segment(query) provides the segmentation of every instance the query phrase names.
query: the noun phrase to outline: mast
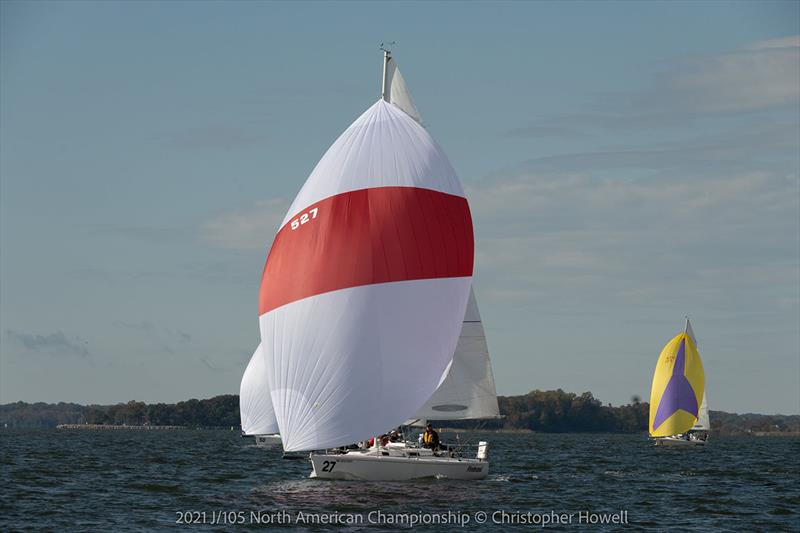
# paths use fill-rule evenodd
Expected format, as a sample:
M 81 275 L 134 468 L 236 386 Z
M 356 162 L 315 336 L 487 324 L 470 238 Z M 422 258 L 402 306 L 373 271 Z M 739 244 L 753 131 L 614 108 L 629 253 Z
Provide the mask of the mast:
M 381 91 L 381 98 L 387 102 L 389 101 L 388 94 L 387 80 L 388 70 L 388 64 L 391 58 L 391 52 L 381 44 L 380 48 L 383 52 L 382 84 Z M 373 436 L 373 439 L 376 451 L 376 456 L 380 457 L 380 440 L 378 436 Z
M 383 65 L 382 82 L 381 97 L 383 100 L 388 102 L 389 100 L 388 89 L 389 91 L 387 75 L 388 77 L 388 65 L 391 58 L 391 51 L 386 48 L 382 47 L 381 50 L 383 51 L 384 57 Z

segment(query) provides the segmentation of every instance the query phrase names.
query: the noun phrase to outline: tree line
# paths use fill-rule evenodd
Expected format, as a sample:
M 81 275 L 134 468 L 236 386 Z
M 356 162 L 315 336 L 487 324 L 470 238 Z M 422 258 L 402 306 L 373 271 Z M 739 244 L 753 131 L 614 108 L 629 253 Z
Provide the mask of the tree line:
M 112 405 L 82 405 L 71 403 L 60 403 L 56 404 L 19 402 L 0 405 L 0 426 L 35 428 L 51 428 L 61 424 L 79 424 L 181 426 L 191 428 L 238 427 L 240 423 L 238 395 L 223 395 L 203 400 L 193 399 L 172 404 L 160 403 L 150 404 L 134 401 Z
M 135 401 L 113 405 L 81 405 L 73 403 L 60 403 L 56 404 L 19 402 L 0 405 L 0 427 L 21 428 L 52 428 L 59 424 L 156 425 L 183 426 L 189 428 L 240 427 L 238 395 L 223 395 L 203 400 L 193 399 L 172 404 L 159 403 L 151 404 Z M 558 389 L 547 391 L 534 390 L 525 395 L 497 397 L 502 419 L 483 421 L 441 422 L 449 427 L 518 430 L 547 432 L 644 432 L 648 429 L 649 404 L 634 397 L 629 404 L 620 406 L 604 405 L 589 392 L 578 395 Z M 710 418 L 714 432 L 721 434 L 772 433 L 800 433 L 800 416 L 747 414 L 741 415 L 711 410 Z

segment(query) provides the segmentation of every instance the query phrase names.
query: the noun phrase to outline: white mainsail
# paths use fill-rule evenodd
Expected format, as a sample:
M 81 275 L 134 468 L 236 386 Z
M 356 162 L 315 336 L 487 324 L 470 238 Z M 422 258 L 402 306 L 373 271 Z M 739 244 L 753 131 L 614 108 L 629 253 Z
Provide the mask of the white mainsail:
M 699 410 L 697 422 L 692 426 L 691 430 L 700 431 L 707 431 L 711 429 L 709 415 L 707 400 L 707 394 L 704 390 L 704 392 Z M 692 340 L 695 346 L 699 346 L 691 325 L 688 316 L 686 319 L 686 332 Z
M 246 368 L 241 381 L 239 398 L 240 406 L 240 414 L 242 431 L 247 435 L 261 435 L 278 433 L 278 426 L 271 400 L 262 350 L 259 343 Z
M 396 61 L 390 55 L 386 59 L 386 78 L 383 97 L 387 101 L 397 106 L 417 122 L 421 124 L 421 118 L 401 73 L 397 67 Z
M 471 288 L 470 296 L 462 325 L 461 332 L 452 362 L 444 379 L 434 394 L 406 425 L 414 425 L 429 420 L 455 420 L 499 418 L 500 416 L 490 358 L 484 330 L 474 292 Z
M 704 393 L 701 404 L 699 410 L 698 420 L 695 424 L 691 429 L 697 431 L 708 431 L 711 429 L 709 417 L 709 412 L 707 402 L 707 395 L 708 394 Z
M 384 94 L 339 137 L 320 160 L 295 199 L 274 240 L 264 270 L 259 301 L 260 327 L 270 391 L 285 451 L 324 449 L 354 443 L 398 425 L 418 410 L 435 391 L 455 351 L 471 285 L 474 255 L 471 214 L 460 181 L 443 151 L 411 114 L 385 99 L 388 53 L 384 65 Z M 395 70 L 392 81 L 403 80 Z

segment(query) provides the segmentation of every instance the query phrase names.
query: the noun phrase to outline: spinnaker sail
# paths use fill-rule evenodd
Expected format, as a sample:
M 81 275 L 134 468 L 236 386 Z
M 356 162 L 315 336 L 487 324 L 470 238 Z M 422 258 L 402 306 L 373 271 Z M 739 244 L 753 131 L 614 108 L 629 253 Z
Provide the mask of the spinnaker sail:
M 251 358 L 246 368 L 241 381 L 239 398 L 240 408 L 240 415 L 242 431 L 247 435 L 258 435 L 275 434 L 279 431 L 273 407 L 268 383 L 265 363 L 260 343 Z
M 660 354 L 653 378 L 650 401 L 649 431 L 653 437 L 662 437 L 685 433 L 694 426 L 698 419 L 705 390 L 704 370 L 689 321 L 687 318 L 685 331 L 669 341 Z
M 434 392 L 455 351 L 472 281 L 474 247 L 471 213 L 460 182 L 445 154 L 422 126 L 409 113 L 382 97 L 347 128 L 322 157 L 295 199 L 274 240 L 263 272 L 259 303 L 261 337 L 273 405 L 285 451 L 315 450 L 345 445 L 385 431 L 411 417 Z

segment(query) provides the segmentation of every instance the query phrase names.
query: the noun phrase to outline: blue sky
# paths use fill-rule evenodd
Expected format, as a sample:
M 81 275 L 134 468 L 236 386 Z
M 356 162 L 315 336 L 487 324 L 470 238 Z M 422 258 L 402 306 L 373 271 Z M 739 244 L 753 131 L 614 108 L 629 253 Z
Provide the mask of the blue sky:
M 682 328 L 683 315 L 691 315 L 705 364 L 712 410 L 800 413 L 800 5 L 796 2 L 505 3 L 5 2 L 0 8 L 0 401 L 171 401 L 234 392 L 258 337 L 257 292 L 264 260 L 275 229 L 312 167 L 341 131 L 379 96 L 381 61 L 377 43 L 397 40 L 396 56 L 427 127 L 444 148 L 465 184 L 476 222 L 476 285 L 500 394 L 519 394 L 535 388 L 591 391 L 605 402 L 624 403 L 634 394 L 647 398 L 654 364 L 662 346 Z

